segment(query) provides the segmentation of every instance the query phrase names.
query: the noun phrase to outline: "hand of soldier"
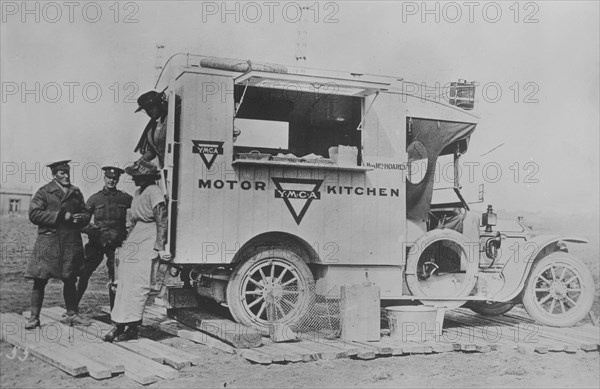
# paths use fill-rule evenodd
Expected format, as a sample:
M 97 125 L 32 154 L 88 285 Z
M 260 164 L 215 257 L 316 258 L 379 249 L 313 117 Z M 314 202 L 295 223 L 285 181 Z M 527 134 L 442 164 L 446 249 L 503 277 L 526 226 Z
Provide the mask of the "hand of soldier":
M 65 221 L 70 221 L 72 217 L 72 214 L 71 213 L 67 211 L 66 213 L 65 211 L 64 217 Z
M 173 258 L 172 257 L 171 253 L 167 251 L 161 251 L 163 250 L 159 251 L 159 256 L 161 260 L 165 261 L 169 261 Z
M 74 214 L 73 216 L 72 214 L 73 222 L 73 223 L 77 224 L 82 222 L 83 216 L 83 214 Z

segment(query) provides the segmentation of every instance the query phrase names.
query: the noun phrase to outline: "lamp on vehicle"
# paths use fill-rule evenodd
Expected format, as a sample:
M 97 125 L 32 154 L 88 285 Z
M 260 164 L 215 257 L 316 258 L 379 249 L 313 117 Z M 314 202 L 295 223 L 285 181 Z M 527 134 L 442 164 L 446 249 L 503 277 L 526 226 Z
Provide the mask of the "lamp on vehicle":
M 466 110 L 470 110 L 474 108 L 475 86 L 475 82 L 470 82 L 470 83 L 465 80 L 459 79 L 458 82 L 450 82 L 449 99 L 449 103 L 458 107 L 462 108 Z
M 485 232 L 492 232 L 492 226 L 496 226 L 497 222 L 497 216 L 493 211 L 492 205 L 488 205 L 487 210 L 487 212 L 482 214 L 482 226 L 486 226 Z

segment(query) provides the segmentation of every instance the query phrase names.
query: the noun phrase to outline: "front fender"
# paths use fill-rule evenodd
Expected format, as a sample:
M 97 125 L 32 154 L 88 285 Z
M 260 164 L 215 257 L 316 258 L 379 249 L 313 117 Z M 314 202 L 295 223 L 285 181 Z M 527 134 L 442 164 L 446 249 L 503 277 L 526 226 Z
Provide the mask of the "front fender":
M 513 248 L 509 258 L 502 269 L 501 273 L 505 281 L 504 285 L 500 291 L 494 296 L 494 301 L 509 301 L 517 297 L 522 290 L 529 274 L 535 262 L 552 252 L 562 250 L 566 251 L 566 245 L 562 242 L 579 243 L 589 243 L 586 239 L 570 236 L 546 235 L 540 235 L 528 239 Z

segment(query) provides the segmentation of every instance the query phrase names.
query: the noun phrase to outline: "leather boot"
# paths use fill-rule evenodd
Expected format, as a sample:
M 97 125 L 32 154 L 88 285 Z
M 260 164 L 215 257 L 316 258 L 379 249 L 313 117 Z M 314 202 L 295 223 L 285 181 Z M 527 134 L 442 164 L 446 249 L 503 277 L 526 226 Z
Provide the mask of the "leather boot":
M 124 333 L 125 329 L 125 324 L 116 323 L 115 322 L 113 327 L 102 339 L 106 342 L 111 342 L 111 343 Z
M 33 329 L 40 326 L 40 319 L 39 319 L 44 298 L 44 291 L 46 283 L 44 280 L 35 280 L 31 295 L 31 302 L 30 317 L 28 321 L 25 326 L 25 329 Z
M 78 314 L 79 309 L 78 305 L 79 299 L 77 293 L 76 282 L 76 278 L 69 279 L 63 279 L 63 295 L 65 303 L 65 307 L 68 315 Z
M 41 324 L 40 320 L 35 318 L 36 317 L 31 316 L 26 324 L 24 328 L 27 330 L 34 329 L 41 326 Z
M 118 336 L 114 339 L 114 342 L 122 342 L 130 340 L 137 340 L 139 336 L 139 328 L 140 322 L 134 322 L 128 324 L 127 328 L 124 332 L 124 333 Z

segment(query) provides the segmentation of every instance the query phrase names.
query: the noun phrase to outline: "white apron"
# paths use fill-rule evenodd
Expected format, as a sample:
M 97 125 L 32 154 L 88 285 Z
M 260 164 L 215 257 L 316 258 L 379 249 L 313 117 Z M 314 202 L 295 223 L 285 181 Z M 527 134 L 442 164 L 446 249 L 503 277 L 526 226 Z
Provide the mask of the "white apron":
M 146 222 L 138 221 L 134 227 L 122 248 L 118 249 L 115 260 L 115 278 L 117 282 L 117 287 L 114 306 L 111 315 L 112 321 L 119 323 L 127 323 L 142 320 L 145 305 L 150 291 L 152 264 L 158 253 L 153 249 L 156 238 L 156 224 L 152 222 Z
M 135 222 L 134 226 L 123 246 L 117 250 L 115 257 L 115 278 L 117 285 L 114 307 L 111 313 L 111 320 L 117 323 L 128 323 L 142 320 L 145 306 L 150 290 L 152 276 L 153 262 L 158 263 L 158 253 L 154 248 L 156 240 L 157 229 L 152 210 L 159 203 L 165 201 L 161 191 L 156 185 L 151 185 L 142 193 L 136 192 L 133 199 L 131 208 L 132 218 Z

